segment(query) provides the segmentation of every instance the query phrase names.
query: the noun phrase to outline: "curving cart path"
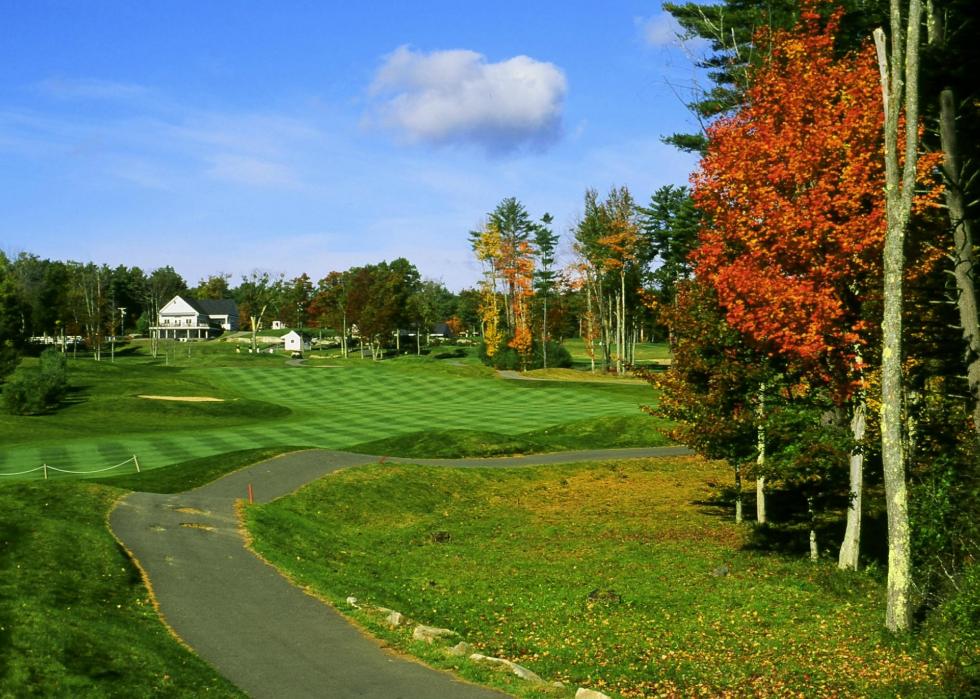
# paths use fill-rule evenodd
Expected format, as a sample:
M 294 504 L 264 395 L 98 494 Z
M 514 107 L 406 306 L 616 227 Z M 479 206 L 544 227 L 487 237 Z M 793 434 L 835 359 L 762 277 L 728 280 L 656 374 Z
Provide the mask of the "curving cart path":
M 344 699 L 349 697 L 479 699 L 506 696 L 498 692 L 463 682 L 452 676 L 392 654 L 354 628 L 337 611 L 300 590 L 247 549 L 235 511 L 236 501 L 247 497 L 248 485 L 252 486 L 256 502 L 266 502 L 289 493 L 311 481 L 342 468 L 378 462 L 379 457 L 323 450 L 309 450 L 280 456 L 227 475 L 200 488 L 169 495 L 136 492 L 122 498 L 110 515 L 110 527 L 141 567 L 153 591 L 163 619 L 178 636 L 229 680 L 253 697 L 326 697 Z M 388 458 L 392 462 L 471 467 L 525 466 L 591 460 L 689 454 L 684 447 L 584 451 L 489 459 L 426 459 Z

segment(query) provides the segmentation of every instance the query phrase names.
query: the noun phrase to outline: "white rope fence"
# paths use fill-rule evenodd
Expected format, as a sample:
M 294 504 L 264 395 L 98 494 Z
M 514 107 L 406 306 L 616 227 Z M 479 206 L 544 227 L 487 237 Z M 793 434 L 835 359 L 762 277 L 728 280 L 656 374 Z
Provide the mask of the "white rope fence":
M 106 472 L 116 469 L 131 463 L 135 464 L 136 472 L 140 473 L 140 467 L 137 455 L 134 454 L 132 457 L 118 464 L 104 468 L 90 471 L 80 471 L 63 469 L 45 464 L 25 471 L 12 473 L 0 473 L 0 476 L 22 476 L 43 471 L 43 478 L 48 480 L 48 472 L 51 471 L 59 473 L 75 475 L 88 475 Z

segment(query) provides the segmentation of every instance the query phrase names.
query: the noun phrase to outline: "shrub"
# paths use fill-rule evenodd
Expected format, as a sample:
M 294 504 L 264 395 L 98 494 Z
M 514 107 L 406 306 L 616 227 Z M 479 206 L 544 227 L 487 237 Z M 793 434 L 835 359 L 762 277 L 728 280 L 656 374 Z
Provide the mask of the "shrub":
M 945 678 L 948 688 L 958 696 L 975 696 L 980 687 L 980 667 L 975 656 L 980 643 L 980 560 L 974 559 L 949 580 L 951 592 L 931 614 L 927 624 L 929 640 L 934 650 L 938 652 L 947 664 Z
M 526 367 L 523 365 L 522 358 L 515 349 L 506 345 L 510 338 L 505 336 L 501 341 L 493 357 L 488 357 L 485 343 L 481 343 L 478 348 L 478 356 L 484 364 L 491 366 L 499 370 L 539 369 L 543 367 L 543 358 L 540 342 L 534 342 Z M 572 366 L 572 358 L 565 346 L 553 341 L 547 341 L 548 368 L 567 368 Z
M 12 373 L 16 367 L 20 359 L 19 353 L 10 340 L 4 340 L 0 342 L 0 383 L 2 383 L 5 377 Z
M 37 368 L 20 367 L 5 384 L 3 390 L 3 400 L 5 408 L 9 413 L 17 415 L 34 415 L 41 414 L 58 405 L 65 396 L 67 389 L 67 362 L 63 354 L 53 348 L 42 351 Z
M 549 368 L 570 368 L 574 365 L 571 354 L 563 344 L 553 341 L 546 342 L 547 356 L 547 363 Z M 541 344 L 535 343 L 533 350 L 533 358 L 534 368 L 541 368 L 543 365 L 543 357 L 541 351 Z

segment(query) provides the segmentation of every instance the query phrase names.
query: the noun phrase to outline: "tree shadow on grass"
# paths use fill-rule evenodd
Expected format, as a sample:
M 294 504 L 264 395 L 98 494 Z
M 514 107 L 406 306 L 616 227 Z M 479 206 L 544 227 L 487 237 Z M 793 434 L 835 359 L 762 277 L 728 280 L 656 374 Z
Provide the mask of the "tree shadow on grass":
M 754 490 L 744 490 L 742 496 L 744 521 L 752 527 L 743 550 L 765 553 L 774 553 L 795 558 L 808 556 L 810 523 L 804 491 L 795 489 L 775 489 L 767 492 L 766 503 L 767 523 L 759 525 L 755 521 L 756 499 Z M 861 565 L 873 564 L 883 567 L 887 561 L 887 523 L 883 507 L 879 507 L 874 492 L 868 492 L 863 510 L 861 536 Z M 847 499 L 840 496 L 829 496 L 816 500 L 817 515 L 814 529 L 822 555 L 835 557 L 843 539 L 846 521 Z M 714 493 L 707 498 L 693 501 L 701 514 L 730 521 L 734 519 L 736 491 L 733 486 L 708 482 Z
M 70 385 L 65 389 L 65 394 L 58 406 L 52 410 L 55 411 L 69 405 L 77 405 L 85 402 L 89 395 L 89 386 Z

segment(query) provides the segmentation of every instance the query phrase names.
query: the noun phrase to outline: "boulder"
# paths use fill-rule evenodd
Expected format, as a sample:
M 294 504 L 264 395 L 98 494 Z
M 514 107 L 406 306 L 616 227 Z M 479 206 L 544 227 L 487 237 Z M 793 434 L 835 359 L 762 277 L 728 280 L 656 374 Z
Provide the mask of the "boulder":
M 472 649 L 471 645 L 462 641 L 457 644 L 446 651 L 449 655 L 456 656 L 465 656 L 470 653 L 471 649 Z
M 413 639 L 426 642 L 431 644 L 438 639 L 448 638 L 456 636 L 456 632 L 449 629 L 421 625 L 415 627 L 412 635 Z
M 576 692 L 575 699 L 611 699 L 608 695 L 595 690 L 579 687 Z
M 397 627 L 402 626 L 405 622 L 405 617 L 399 612 L 391 610 L 387 615 L 385 620 L 388 625 L 392 627 Z
M 358 604 L 357 603 L 358 601 L 356 597 L 352 596 L 348 596 L 346 599 L 347 604 L 348 604 L 353 607 L 358 608 Z
M 544 683 L 543 679 L 531 670 L 505 659 L 487 656 L 477 653 L 475 653 L 469 656 L 471 661 L 500 665 L 509 669 L 512 673 L 525 680 L 538 683 Z

